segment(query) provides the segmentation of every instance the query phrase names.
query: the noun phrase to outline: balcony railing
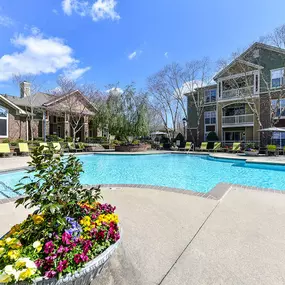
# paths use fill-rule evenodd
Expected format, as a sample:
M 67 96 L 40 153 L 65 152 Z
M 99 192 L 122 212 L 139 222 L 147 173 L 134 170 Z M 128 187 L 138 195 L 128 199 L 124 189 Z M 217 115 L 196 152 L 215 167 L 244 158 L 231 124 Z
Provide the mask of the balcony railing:
M 241 98 L 248 97 L 252 95 L 253 95 L 254 90 L 253 88 L 255 87 L 251 86 L 247 86 L 249 87 L 238 88 L 240 89 L 234 89 L 226 90 L 222 91 L 222 95 L 220 99 L 236 99 Z
M 245 114 L 245 115 L 227 116 L 223 116 L 222 119 L 222 125 L 225 126 L 236 126 L 253 125 L 254 121 L 254 115 L 252 114 Z

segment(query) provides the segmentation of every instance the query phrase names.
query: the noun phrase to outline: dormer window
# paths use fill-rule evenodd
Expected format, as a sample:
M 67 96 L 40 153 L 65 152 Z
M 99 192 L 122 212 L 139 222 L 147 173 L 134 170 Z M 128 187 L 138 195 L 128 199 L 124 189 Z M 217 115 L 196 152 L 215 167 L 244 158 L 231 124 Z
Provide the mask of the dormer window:
M 277 69 L 271 70 L 271 88 L 276 88 L 281 87 L 284 83 L 284 68 L 281 68 Z
M 1 106 L 0 107 L 0 138 L 7 138 L 8 136 L 8 110 L 5 108 Z

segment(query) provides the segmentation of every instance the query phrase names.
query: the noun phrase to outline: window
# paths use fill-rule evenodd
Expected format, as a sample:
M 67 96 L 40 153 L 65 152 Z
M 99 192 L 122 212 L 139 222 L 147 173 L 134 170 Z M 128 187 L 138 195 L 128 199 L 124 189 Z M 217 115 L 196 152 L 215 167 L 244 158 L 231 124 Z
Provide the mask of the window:
M 284 147 L 285 145 L 285 133 L 283 132 L 273 132 L 272 137 L 272 144 L 278 145 L 280 147 Z
M 207 103 L 216 102 L 216 89 L 211 89 L 209 90 L 205 90 L 204 95 L 204 102 Z
M 216 112 L 214 111 L 207 111 L 209 112 L 204 112 L 204 119 L 205 125 L 211 125 L 216 124 Z
M 279 100 L 275 99 L 271 101 L 271 105 L 272 105 L 273 112 L 272 116 L 275 117 L 284 117 L 285 115 L 285 99 L 281 99 Z
M 237 105 L 232 105 L 228 106 L 223 109 L 223 116 L 229 116 L 244 115 L 245 113 L 245 104 L 235 104 Z
M 280 68 L 280 69 L 271 70 L 271 88 L 277 88 L 283 85 L 284 83 L 284 68 Z
M 5 108 L 1 106 L 0 107 L 0 137 L 8 137 L 8 110 Z

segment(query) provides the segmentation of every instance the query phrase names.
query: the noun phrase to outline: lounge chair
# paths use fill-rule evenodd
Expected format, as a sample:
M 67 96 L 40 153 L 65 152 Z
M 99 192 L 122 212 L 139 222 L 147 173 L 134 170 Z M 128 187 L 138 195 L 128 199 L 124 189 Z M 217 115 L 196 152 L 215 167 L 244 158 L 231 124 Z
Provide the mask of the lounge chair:
M 18 143 L 19 149 L 19 153 L 24 154 L 29 154 L 30 152 L 29 147 L 27 143 Z
M 76 145 L 78 145 L 77 151 L 84 151 L 85 149 L 84 143 L 80 142 Z
M 276 156 L 277 155 L 278 155 L 277 149 L 276 145 L 267 145 L 266 148 L 266 155 L 268 155 L 272 154 Z
M 193 145 L 192 142 L 186 142 L 185 147 L 183 148 L 179 148 L 179 150 L 186 151 L 191 151 L 189 150 L 193 149 Z
M 208 142 L 202 142 L 200 148 L 198 148 L 195 150 L 202 151 L 209 151 L 207 150 Z
M 55 152 L 61 152 L 61 146 L 59 142 L 53 142 L 52 144 L 55 150 Z
M 240 142 L 235 142 L 237 143 L 233 143 L 232 149 L 228 151 L 231 152 L 239 152 L 240 150 Z
M 76 152 L 77 150 L 75 144 L 73 142 L 69 142 L 67 143 L 69 152 L 74 152 L 72 151 Z
M 213 149 L 209 150 L 212 151 L 217 152 L 218 151 L 222 151 L 223 149 L 221 146 L 221 142 L 215 142 L 214 145 Z
M 6 155 L 11 156 L 12 154 L 10 150 L 10 147 L 8 143 L 0 143 L 0 154 L 4 156 Z

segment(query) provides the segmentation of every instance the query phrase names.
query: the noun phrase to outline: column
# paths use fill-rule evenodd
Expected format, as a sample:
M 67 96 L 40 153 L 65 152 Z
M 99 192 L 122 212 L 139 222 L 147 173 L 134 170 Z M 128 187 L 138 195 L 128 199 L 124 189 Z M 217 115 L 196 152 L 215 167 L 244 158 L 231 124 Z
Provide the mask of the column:
M 44 109 L 43 114 L 43 129 L 42 127 L 43 131 L 43 138 L 45 142 L 46 140 L 46 136 L 48 136 L 50 132 L 49 116 L 48 111 L 45 111 Z
M 83 136 L 85 142 L 86 139 L 89 135 L 89 118 L 88 116 L 84 116 L 84 121 L 83 132 Z
M 70 137 L 70 117 L 69 115 L 65 113 L 64 118 L 64 137 L 66 140 L 66 137 Z

